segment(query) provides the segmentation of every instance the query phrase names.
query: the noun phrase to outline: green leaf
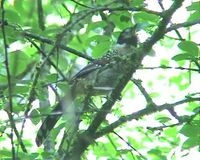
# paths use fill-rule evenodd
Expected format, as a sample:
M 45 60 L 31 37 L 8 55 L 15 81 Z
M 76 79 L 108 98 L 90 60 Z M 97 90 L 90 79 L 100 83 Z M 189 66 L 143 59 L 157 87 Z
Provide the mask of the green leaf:
M 12 155 L 10 151 L 11 150 L 3 149 L 1 150 L 0 151 L 0 158 L 2 158 L 11 157 Z
M 124 154 L 126 154 L 130 152 L 130 149 L 119 149 L 121 150 L 117 150 L 117 154 L 119 155 Z
M 166 116 L 159 116 L 155 118 L 157 119 L 155 120 L 157 120 L 161 123 L 165 123 L 171 120 L 172 119 Z
M 14 8 L 18 11 L 23 11 L 24 13 L 24 7 L 23 6 L 25 2 L 24 1 L 26 0 L 15 0 L 14 3 Z
M 143 6 L 144 2 L 144 0 L 134 0 L 134 2 L 133 4 L 132 2 L 133 6 L 137 6 L 138 7 Z
M 6 26 L 5 31 L 8 45 L 9 44 L 10 44 L 14 42 L 16 42 L 16 40 L 21 40 L 22 37 L 21 36 L 19 32 L 15 30 L 11 29 L 13 28 L 7 27 Z M 2 39 L 2 34 L 0 34 L 0 39 Z
M 14 106 L 13 104 L 13 112 L 18 114 L 20 112 L 25 110 L 25 105 L 21 104 L 17 104 L 17 102 L 13 102 Z
M 172 60 L 178 61 L 187 60 L 192 60 L 193 58 L 194 57 L 186 53 L 183 54 L 174 55 L 176 56 L 172 57 Z
M 33 109 L 30 114 L 31 120 L 32 123 L 36 125 L 37 124 L 38 124 L 41 119 L 42 116 L 41 113 L 38 113 L 40 112 L 36 109 Z M 40 114 L 41 116 L 39 116 Z
M 169 66 L 169 60 L 165 59 L 161 59 L 160 64 L 161 66 L 165 65 L 163 66 Z
M 89 23 L 87 28 L 87 32 L 88 32 L 95 29 L 100 28 L 101 28 L 105 27 L 107 23 L 104 21 L 101 21 L 97 22 Z
M 52 135 L 55 140 L 56 138 L 60 132 L 62 128 L 63 130 L 66 126 L 66 122 L 63 122 L 60 124 L 52 130 L 51 135 Z
M 90 46 L 92 49 L 94 57 L 99 57 L 100 55 L 100 54 L 104 53 L 109 50 L 110 46 L 110 38 L 107 36 L 100 35 L 96 35 L 91 37 L 87 40 L 88 46 Z
M 150 97 L 153 98 L 155 98 L 159 96 L 160 94 L 157 92 L 152 92 L 151 94 L 150 92 Z
M 198 121 L 194 121 L 190 124 L 188 124 L 184 125 L 180 131 L 180 133 L 186 136 L 187 137 L 196 137 L 200 136 L 200 129 L 199 122 Z
M 144 12 L 138 12 L 140 13 L 135 13 L 134 16 L 135 21 L 139 23 L 146 22 L 152 23 L 153 24 L 157 24 L 159 20 L 159 17 L 157 15 L 151 14 Z
M 123 15 L 120 17 L 120 21 L 123 22 L 128 23 L 126 22 L 130 21 L 130 17 L 128 16 Z
M 4 75 L 0 75 L 0 87 L 5 87 L 7 85 L 7 81 L 8 81 L 6 76 Z
M 164 132 L 167 136 L 174 137 L 175 138 L 178 132 L 176 127 L 169 127 L 171 128 L 166 128 L 168 129 L 164 130 Z
M 197 20 L 200 18 L 200 11 L 194 11 L 196 12 L 192 13 L 188 19 L 188 21 L 192 21 Z
M 16 51 L 9 54 L 9 66 L 10 64 L 9 68 L 10 66 L 11 75 L 16 76 L 22 73 L 24 73 L 22 72 L 28 69 L 27 67 L 31 62 L 32 61 L 31 57 L 30 57 L 25 53 L 22 51 Z M 32 66 L 28 66 L 30 67 L 30 71 Z
M 49 74 L 51 75 L 47 75 L 45 78 L 45 83 L 55 83 L 58 79 L 58 74 Z
M 13 90 L 13 93 L 18 94 L 25 95 L 29 90 L 29 86 L 19 85 L 21 86 L 15 86 Z
M 154 160 L 158 160 L 163 159 L 161 160 L 166 160 L 166 157 L 162 155 L 162 151 L 158 149 L 150 149 L 152 150 L 148 151 L 148 155 L 149 153 L 150 155 Z
M 200 113 L 200 106 L 196 106 L 198 107 L 195 106 L 195 107 L 193 110 L 194 113 Z M 199 114 L 198 116 L 200 116 Z
M 174 84 L 177 85 L 181 84 L 182 80 L 183 79 L 181 75 L 177 75 L 179 76 L 174 76 L 169 79 L 169 81 L 170 85 Z
M 129 27 L 127 26 L 132 26 L 133 24 L 131 22 L 132 15 L 128 12 L 124 12 L 119 14 L 112 14 L 107 18 L 109 18 L 108 20 L 112 22 L 115 22 L 117 28 L 122 29 Z M 130 19 L 129 20 L 129 21 L 126 20 Z
M 184 143 L 183 142 L 182 149 L 189 149 L 193 147 L 198 146 L 200 145 L 200 141 L 199 137 L 192 137 L 188 138 Z
M 51 159 L 55 158 L 51 152 L 42 152 L 41 157 L 42 155 L 42 159 Z
M 6 19 L 10 22 L 8 23 L 21 23 L 21 18 L 17 11 L 9 9 L 7 9 L 5 13 L 5 15 Z
M 97 147 L 96 145 L 93 149 L 93 151 L 97 157 L 100 157 L 105 156 L 111 158 L 116 157 L 117 152 L 113 147 L 111 143 L 105 142 L 106 143 L 99 142 Z M 116 146 L 120 146 L 119 145 L 116 141 L 115 144 Z
M 66 71 L 67 70 L 69 65 L 68 61 L 67 57 L 68 58 L 66 55 L 62 54 L 60 54 L 58 60 L 59 58 L 58 63 L 55 57 L 54 62 L 54 64 L 57 64 L 57 62 L 59 67 L 57 67 L 61 70 Z M 52 79 L 56 80 L 55 77 L 56 79 L 56 75 L 55 75 L 51 77 Z
M 198 48 L 197 44 L 191 41 L 183 41 L 179 43 L 178 46 L 180 49 L 184 51 L 188 54 L 194 57 L 198 56 L 199 49 Z
M 190 11 L 194 11 L 195 10 L 200 12 L 200 2 L 193 2 L 189 7 L 188 5 L 187 10 Z
M 60 31 L 59 28 L 60 27 L 56 24 L 51 24 L 53 25 L 48 26 L 48 28 L 43 31 L 39 31 L 35 34 L 40 34 L 38 35 L 51 38 L 55 38 L 56 34 Z M 68 38 L 69 34 L 69 32 L 67 36 L 66 38 Z
M 160 155 L 161 153 L 161 151 L 157 149 L 151 149 L 151 150 L 147 152 L 150 154 Z

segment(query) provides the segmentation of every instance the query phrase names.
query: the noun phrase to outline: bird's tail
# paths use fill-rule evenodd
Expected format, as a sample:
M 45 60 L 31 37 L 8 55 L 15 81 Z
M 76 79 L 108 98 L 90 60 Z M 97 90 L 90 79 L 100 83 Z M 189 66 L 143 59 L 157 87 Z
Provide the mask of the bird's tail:
M 36 142 L 37 146 L 40 146 L 44 141 L 47 137 L 52 129 L 55 125 L 62 115 L 62 106 L 61 102 L 59 103 L 58 103 L 51 113 L 49 113 L 51 114 L 47 116 L 43 122 L 37 134 L 36 138 Z
M 73 103 L 74 99 L 75 98 L 71 96 L 71 92 L 69 92 L 69 93 L 65 95 L 55 107 L 50 114 L 46 117 L 41 126 L 37 134 L 36 138 L 36 142 L 37 146 L 40 146 L 45 140 L 48 136 L 50 132 L 54 127 L 59 119 L 60 119 L 63 114 L 66 121 L 66 123 L 72 124 L 76 123 L 76 107 L 74 107 Z

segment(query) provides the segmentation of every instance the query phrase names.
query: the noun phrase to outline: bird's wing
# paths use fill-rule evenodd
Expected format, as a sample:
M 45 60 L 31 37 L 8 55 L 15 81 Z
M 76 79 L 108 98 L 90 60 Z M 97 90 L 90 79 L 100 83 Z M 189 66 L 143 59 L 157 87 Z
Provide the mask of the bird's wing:
M 90 73 L 98 69 L 99 69 L 104 66 L 108 64 L 110 60 L 110 58 L 111 52 L 109 51 L 108 53 L 101 58 L 99 59 L 97 59 L 92 62 L 79 71 L 72 79 L 72 80 L 78 78 L 82 78 L 86 76 Z

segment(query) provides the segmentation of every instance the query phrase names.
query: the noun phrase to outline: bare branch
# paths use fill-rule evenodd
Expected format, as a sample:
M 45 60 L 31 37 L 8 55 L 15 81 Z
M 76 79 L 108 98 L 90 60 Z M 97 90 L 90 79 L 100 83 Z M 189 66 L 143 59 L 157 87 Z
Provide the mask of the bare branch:
M 191 71 L 200 72 L 200 70 L 198 69 L 192 68 L 178 67 L 174 67 L 163 65 L 155 67 L 143 67 L 139 69 L 171 69 L 180 70 L 184 70 Z
M 139 119 L 144 116 L 146 115 L 150 115 L 151 114 L 160 111 L 158 112 L 165 110 L 176 107 L 177 106 L 185 103 L 192 102 L 196 102 L 194 101 L 200 102 L 200 97 L 196 97 L 198 98 L 187 98 L 183 100 L 178 101 L 174 103 L 169 104 L 165 104 L 157 106 L 152 107 L 148 107 L 139 111 L 126 116 L 124 116 L 120 118 L 116 121 L 109 125 L 110 126 L 105 127 L 99 131 L 94 134 L 95 135 L 94 137 L 95 139 L 100 137 L 106 134 L 111 132 L 116 128 L 125 123 L 134 119 Z
M 166 33 L 180 28 L 193 26 L 194 25 L 200 24 L 200 19 L 197 19 L 193 21 L 188 21 L 183 23 L 175 24 L 167 28 L 165 32 Z
M 27 151 L 22 141 L 18 131 L 16 127 L 15 122 L 13 118 L 13 109 L 12 92 L 12 83 L 10 71 L 9 67 L 8 50 L 7 51 L 8 47 L 6 36 L 5 25 L 7 23 L 3 23 L 5 22 L 5 12 L 6 12 L 4 8 L 4 4 L 5 0 L 2 0 L 1 3 L 1 12 L 2 22 L 3 22 L 1 26 L 3 38 L 4 49 L 5 55 L 5 64 L 7 76 L 8 90 L 8 97 L 9 103 L 8 101 L 9 109 L 7 110 L 6 111 L 8 115 L 11 126 L 11 131 L 10 136 L 12 148 L 12 158 L 15 159 L 16 159 L 16 154 L 14 140 L 13 136 L 14 132 L 17 137 L 19 143 L 21 147 L 24 152 L 28 152 Z

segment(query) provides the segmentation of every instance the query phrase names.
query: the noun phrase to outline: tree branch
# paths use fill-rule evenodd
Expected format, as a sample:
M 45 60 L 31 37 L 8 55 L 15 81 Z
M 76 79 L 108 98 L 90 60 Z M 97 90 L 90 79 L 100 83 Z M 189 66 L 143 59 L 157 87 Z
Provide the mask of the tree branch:
M 191 71 L 200 72 L 200 70 L 198 69 L 192 68 L 178 67 L 174 67 L 163 65 L 155 67 L 143 67 L 139 69 L 152 69 L 150 70 L 157 69 L 169 69 L 182 70 Z
M 185 0 L 176 0 L 168 10 L 164 11 L 162 15 L 163 15 L 162 18 L 161 22 L 158 25 L 158 27 L 150 38 L 142 44 L 143 47 L 145 52 L 143 52 L 143 54 L 146 54 L 146 52 L 149 52 L 153 45 L 159 40 L 163 37 L 166 31 L 166 27 L 168 23 L 169 23 L 172 16 L 175 11 L 180 7 L 181 7 L 182 3 Z
M 195 19 L 197 20 L 185 22 L 183 23 L 175 24 L 167 28 L 165 32 L 166 33 L 180 28 L 194 26 L 192 25 L 200 24 L 200 19 Z
M 187 98 L 183 100 L 178 101 L 174 103 L 168 104 L 159 105 L 159 106 L 148 107 L 139 111 L 126 116 L 120 117 L 119 119 L 108 126 L 95 133 L 93 137 L 96 139 L 102 136 L 111 132 L 116 128 L 125 123 L 134 119 L 139 119 L 144 116 L 149 115 L 156 112 L 166 110 L 172 108 L 173 108 L 178 105 L 184 104 L 185 103 L 199 101 L 200 103 L 200 97 L 196 97 L 198 98 Z
M 24 31 L 22 33 L 25 37 L 32 38 L 41 42 L 46 43 L 52 45 L 56 44 L 55 43 L 55 42 L 45 37 L 34 34 L 30 32 Z M 90 57 L 85 54 L 74 49 L 66 46 L 62 44 L 57 44 L 57 47 L 62 49 L 66 51 L 74 54 L 85 59 L 90 60 L 88 61 L 93 61 L 93 58 Z
M 87 130 L 79 135 L 78 136 L 76 142 L 75 142 L 71 151 L 71 154 L 77 158 L 81 156 L 81 155 L 88 146 L 92 143 L 94 139 L 93 138 L 96 134 L 96 132 L 98 128 L 105 119 L 106 115 L 110 112 L 113 105 L 114 105 L 123 89 L 126 85 L 132 76 L 133 73 L 138 69 L 140 65 L 142 60 L 147 54 L 155 43 L 162 38 L 165 33 L 166 27 L 170 20 L 170 19 L 175 11 L 182 5 L 183 0 L 176 0 L 168 10 L 164 12 L 163 17 L 156 30 L 153 34 L 152 37 L 147 40 L 138 48 L 134 50 L 130 57 L 127 57 L 127 61 L 126 65 L 122 66 L 125 71 L 124 75 L 120 76 L 119 78 L 115 88 L 110 95 L 107 100 L 99 111 L 95 116 Z M 132 118 L 131 115 L 127 117 L 126 117 L 125 121 Z M 65 159 L 69 158 L 67 154 L 66 153 Z M 143 112 L 138 115 L 140 115 L 144 114 Z M 151 109 L 154 111 L 157 109 Z
M 56 71 L 60 74 L 63 80 L 67 80 L 67 79 L 63 73 L 58 67 L 59 66 L 55 65 L 53 61 L 52 62 L 50 58 L 48 58 L 47 62 L 48 60 L 49 64 L 53 66 Z M 32 40 L 29 38 L 26 39 L 39 51 L 37 52 L 40 52 L 45 59 L 47 56 L 45 52 Z
M 16 159 L 16 154 L 14 141 L 13 134 L 14 132 L 17 137 L 18 141 L 21 147 L 24 152 L 28 152 L 27 151 L 22 141 L 18 131 L 16 127 L 15 122 L 13 118 L 13 108 L 12 91 L 12 81 L 9 66 L 8 49 L 7 51 L 8 47 L 6 35 L 5 26 L 6 23 L 3 23 L 7 21 L 5 21 L 5 13 L 4 4 L 5 0 L 2 0 L 1 3 L 1 11 L 2 23 L 1 27 L 2 31 L 3 41 L 5 56 L 5 66 L 7 75 L 8 91 L 8 103 L 9 109 L 7 110 L 6 111 L 8 115 L 11 126 L 11 131 L 10 135 L 12 150 L 12 158 L 15 159 Z
M 131 80 L 138 88 L 145 98 L 147 103 L 147 107 L 155 106 L 155 102 L 154 104 L 153 100 L 149 95 L 145 89 L 142 85 L 141 82 L 142 84 L 141 80 L 131 79 Z

